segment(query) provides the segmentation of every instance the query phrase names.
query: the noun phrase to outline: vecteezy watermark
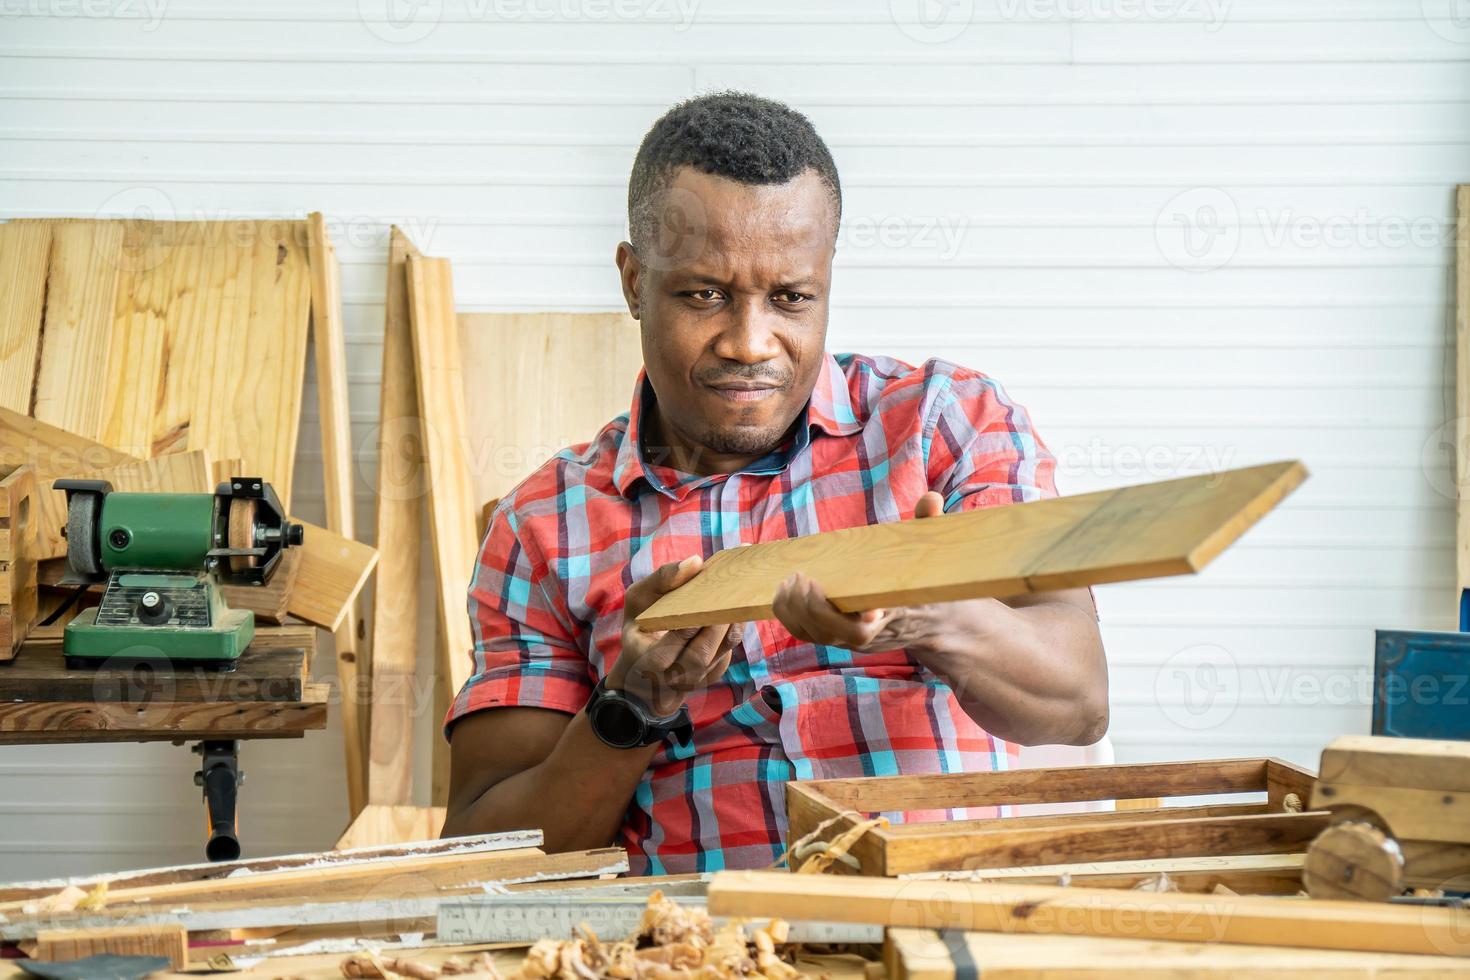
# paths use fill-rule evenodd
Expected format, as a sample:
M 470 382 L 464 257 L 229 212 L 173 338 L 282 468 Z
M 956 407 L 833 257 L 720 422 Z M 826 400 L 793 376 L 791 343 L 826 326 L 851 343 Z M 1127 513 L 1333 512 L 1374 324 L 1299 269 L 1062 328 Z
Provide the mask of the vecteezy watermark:
M 1217 645 L 1201 644 L 1177 651 L 1161 665 L 1155 677 L 1155 702 L 1166 717 L 1180 728 L 1197 731 L 1215 728 L 1226 723 L 1234 713 L 1240 701 L 1240 673 L 1235 660 L 1225 648 Z
M 16 18 L 25 16 L 79 19 L 139 20 L 142 31 L 151 32 L 158 28 L 165 16 L 168 0 L 0 0 L 0 19 Z
M 928 44 L 944 43 L 958 38 L 969 27 L 975 16 L 975 0 L 889 0 L 890 17 L 899 30 L 913 40 Z
M 838 248 L 867 249 L 876 246 L 891 249 L 910 249 L 933 252 L 940 261 L 949 261 L 958 254 L 969 228 L 970 220 L 968 216 L 888 216 L 877 218 L 860 216 L 844 217 L 839 235 Z
M 1422 15 L 1426 23 L 1434 33 L 1447 40 L 1457 43 L 1470 44 L 1470 0 L 1421 0 L 1420 5 Z
M 1210 271 L 1221 268 L 1233 258 L 1239 245 L 1240 235 L 1239 211 L 1232 196 L 1219 187 L 1194 187 L 1173 197 L 1158 214 L 1155 223 L 1156 243 L 1161 253 L 1171 265 L 1191 271 Z
M 1059 475 L 1137 481 L 1168 479 L 1184 475 L 1203 472 L 1217 473 L 1229 469 L 1236 453 L 1235 447 L 1200 444 L 1111 444 L 1093 436 L 1086 444 L 1061 445 L 1054 451 Z
M 998 0 L 997 8 L 1002 18 L 1041 21 L 1127 22 L 1142 21 L 1186 21 L 1202 23 L 1207 31 L 1217 31 L 1226 20 L 1232 0 Z
M 1454 234 L 1453 226 L 1442 219 L 1427 215 L 1408 217 L 1393 215 L 1377 215 L 1362 208 L 1349 215 L 1318 216 L 1297 214 L 1290 209 L 1274 213 L 1261 208 L 1254 213 L 1265 243 L 1271 249 L 1291 245 L 1302 248 L 1399 248 L 1410 247 L 1429 248 L 1448 244 Z
M 463 16 L 472 22 L 493 23 L 533 22 L 538 23 L 565 22 L 607 23 L 620 21 L 671 24 L 676 32 L 688 30 L 695 20 L 701 0 L 465 0 Z M 409 44 L 426 39 L 444 20 L 443 0 L 358 0 L 359 19 L 372 34 L 388 43 Z

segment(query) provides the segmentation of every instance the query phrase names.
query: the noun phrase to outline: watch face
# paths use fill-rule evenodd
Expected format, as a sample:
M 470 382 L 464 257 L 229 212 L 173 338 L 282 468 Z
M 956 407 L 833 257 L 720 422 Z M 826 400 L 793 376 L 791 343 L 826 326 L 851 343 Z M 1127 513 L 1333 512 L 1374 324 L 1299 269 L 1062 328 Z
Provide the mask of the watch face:
M 597 703 L 590 719 L 595 732 L 602 740 L 615 747 L 629 748 L 638 746 L 644 733 L 644 726 L 637 714 L 624 700 L 613 698 L 604 698 Z

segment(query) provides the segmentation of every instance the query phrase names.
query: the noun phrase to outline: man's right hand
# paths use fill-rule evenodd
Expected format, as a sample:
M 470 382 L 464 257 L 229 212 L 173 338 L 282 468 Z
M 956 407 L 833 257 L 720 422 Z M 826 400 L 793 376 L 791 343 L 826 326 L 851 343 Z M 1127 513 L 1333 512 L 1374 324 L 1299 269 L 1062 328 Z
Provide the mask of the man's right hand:
M 608 689 L 629 692 L 644 700 L 658 716 L 668 716 L 679 710 L 689 693 L 706 688 L 724 675 L 744 624 L 720 625 L 679 630 L 647 631 L 638 627 L 635 619 L 659 598 L 693 578 L 702 569 L 703 559 L 696 555 L 675 563 L 667 563 L 634 584 L 626 591 L 622 631 L 622 650 L 606 678 Z

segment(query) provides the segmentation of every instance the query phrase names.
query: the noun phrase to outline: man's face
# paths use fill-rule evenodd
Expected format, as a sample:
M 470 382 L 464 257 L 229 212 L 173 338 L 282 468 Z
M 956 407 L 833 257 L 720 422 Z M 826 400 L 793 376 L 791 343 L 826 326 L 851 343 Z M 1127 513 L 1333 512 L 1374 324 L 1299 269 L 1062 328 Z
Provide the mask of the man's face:
M 829 291 L 836 230 L 834 208 L 825 185 L 812 170 L 782 185 L 748 185 L 683 167 L 659 200 L 659 232 L 639 256 L 626 242 L 619 246 L 617 258 L 630 311 L 640 319 L 646 372 L 657 397 L 659 432 L 677 457 L 669 462 L 681 469 L 704 473 L 729 471 L 776 448 L 810 396 L 823 363 Z

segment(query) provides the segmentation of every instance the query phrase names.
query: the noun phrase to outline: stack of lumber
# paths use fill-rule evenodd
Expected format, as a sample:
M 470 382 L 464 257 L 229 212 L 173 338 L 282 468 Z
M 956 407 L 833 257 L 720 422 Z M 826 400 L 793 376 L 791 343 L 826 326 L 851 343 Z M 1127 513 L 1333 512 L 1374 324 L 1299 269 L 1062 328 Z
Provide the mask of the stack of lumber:
M 447 746 L 437 729 L 449 702 L 469 676 L 472 638 L 463 603 L 489 506 L 561 448 L 588 441 L 602 426 L 627 409 L 642 361 L 638 324 L 624 313 L 456 313 L 450 261 L 423 255 L 398 228 L 392 229 L 388 264 L 380 405 L 377 540 L 381 554 L 374 593 L 373 636 L 373 709 L 369 723 L 368 807 L 343 839 L 344 843 L 393 840 L 440 825 L 448 786 Z M 435 705 L 427 712 L 411 698 L 417 666 L 416 628 L 421 608 L 434 611 L 437 629 L 433 668 Z M 427 734 L 414 728 L 427 716 L 431 720 L 434 767 L 430 798 L 439 808 L 414 807 L 411 743 Z M 421 595 L 420 560 L 426 549 L 435 573 L 433 596 Z M 426 517 L 432 533 L 426 547 L 420 529 Z
M 452 896 L 479 895 L 518 883 L 597 878 L 627 871 L 626 854 L 617 847 L 549 855 L 539 848 L 541 833 L 526 831 L 399 845 L 114 873 L 96 877 L 0 886 L 0 940 L 29 943 L 43 936 L 56 947 L 84 937 L 92 950 L 117 929 L 184 929 L 193 944 L 269 939 L 276 948 L 325 939 L 390 938 L 435 932 L 438 903 Z M 123 942 L 131 941 L 132 933 L 118 933 Z
M 228 599 L 274 623 L 290 617 L 333 631 L 340 664 L 350 786 L 360 809 L 366 778 L 365 725 L 360 724 L 356 677 L 365 627 L 358 620 L 354 602 L 377 561 L 376 550 L 353 539 L 345 358 L 337 264 L 321 214 L 302 220 L 168 222 L 133 220 L 13 220 L 0 225 L 0 512 L 0 526 L 8 530 L 0 556 L 9 571 L 0 600 L 0 660 L 10 659 L 36 619 L 59 601 L 45 584 L 59 580 L 56 562 L 64 556 L 65 495 L 50 488 L 58 477 L 97 477 L 127 491 L 211 492 L 222 477 L 256 475 L 271 483 L 289 510 L 308 346 L 314 349 L 323 443 L 326 527 L 307 524 L 304 545 L 266 589 L 231 589 Z

